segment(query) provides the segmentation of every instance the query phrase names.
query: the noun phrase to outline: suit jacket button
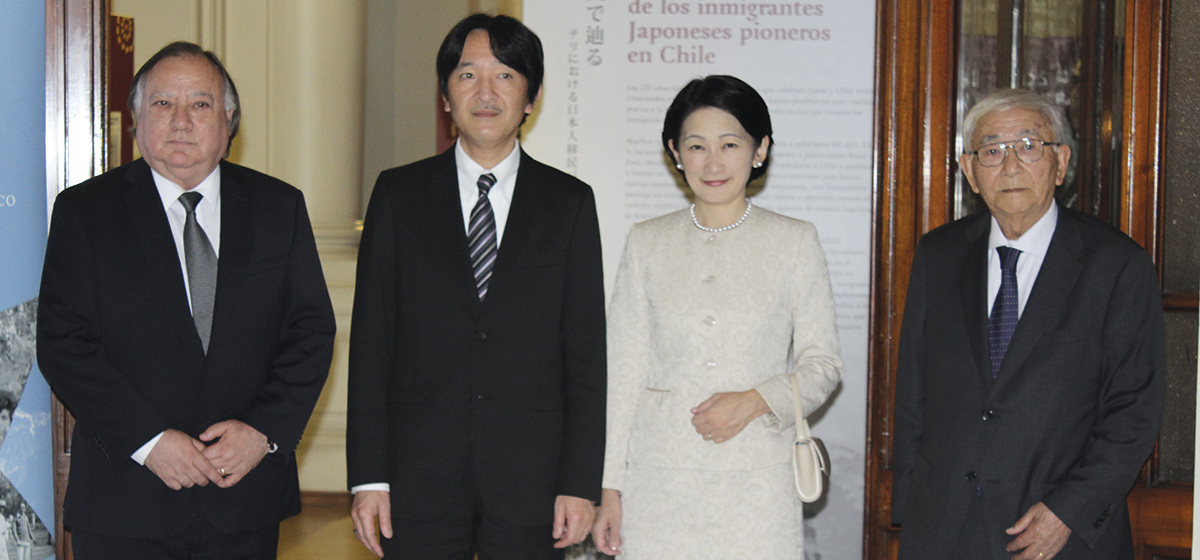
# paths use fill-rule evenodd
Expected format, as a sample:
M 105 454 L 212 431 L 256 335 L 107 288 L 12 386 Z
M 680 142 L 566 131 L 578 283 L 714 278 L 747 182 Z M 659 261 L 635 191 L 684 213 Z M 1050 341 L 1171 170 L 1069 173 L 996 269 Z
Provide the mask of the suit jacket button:
M 985 410 L 981 412 L 981 417 L 983 421 L 988 421 L 995 416 L 995 412 L 992 410 Z
M 486 333 L 482 331 L 479 331 L 475 333 L 475 338 L 480 341 L 483 341 L 487 339 L 487 337 Z
M 977 475 L 975 471 L 970 471 L 966 473 L 965 478 L 968 481 L 973 481 L 977 479 Z

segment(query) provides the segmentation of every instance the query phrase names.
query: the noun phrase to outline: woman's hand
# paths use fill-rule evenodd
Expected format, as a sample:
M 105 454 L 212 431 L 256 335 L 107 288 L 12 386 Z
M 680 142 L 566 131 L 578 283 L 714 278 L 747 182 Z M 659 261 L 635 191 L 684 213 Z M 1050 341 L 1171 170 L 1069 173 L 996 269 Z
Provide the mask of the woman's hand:
M 597 511 L 594 525 L 592 531 L 593 540 L 597 550 L 602 553 L 611 556 L 621 554 L 619 548 L 622 544 L 620 529 L 622 517 L 621 499 L 619 491 L 613 489 L 603 488 L 600 507 Z
M 693 415 L 692 423 L 696 430 L 704 439 L 719 443 L 727 441 L 742 431 L 753 420 L 771 410 L 759 392 L 753 389 L 745 392 L 733 392 L 717 393 L 690 411 Z

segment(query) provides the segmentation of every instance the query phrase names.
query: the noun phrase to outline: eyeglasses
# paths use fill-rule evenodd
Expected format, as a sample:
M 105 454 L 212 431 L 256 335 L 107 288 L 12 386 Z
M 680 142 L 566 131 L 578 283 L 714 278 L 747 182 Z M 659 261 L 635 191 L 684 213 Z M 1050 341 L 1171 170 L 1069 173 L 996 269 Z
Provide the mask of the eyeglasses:
M 966 153 L 976 157 L 980 165 L 986 167 L 996 167 L 1003 164 L 1009 150 L 1013 152 L 1020 161 L 1029 164 L 1039 161 L 1044 155 L 1044 146 L 1060 146 L 1060 142 L 1047 142 L 1035 139 L 1023 138 L 1013 142 L 995 143 L 982 146 L 979 150 Z

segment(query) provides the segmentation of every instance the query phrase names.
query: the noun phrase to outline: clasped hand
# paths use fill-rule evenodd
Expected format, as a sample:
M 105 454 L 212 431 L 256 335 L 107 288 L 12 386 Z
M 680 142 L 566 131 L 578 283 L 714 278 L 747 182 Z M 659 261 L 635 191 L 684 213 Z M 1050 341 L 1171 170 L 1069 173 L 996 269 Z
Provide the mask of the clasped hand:
M 1050 560 L 1064 547 L 1072 532 L 1044 503 L 1040 502 L 1030 508 L 1014 525 L 1006 530 L 1007 534 L 1016 538 L 1006 546 L 1006 550 L 1012 553 L 1012 560 Z
M 146 458 L 145 466 L 157 475 L 168 487 L 177 490 L 197 485 L 204 486 L 211 482 L 222 488 L 232 487 L 258 465 L 268 451 L 268 438 L 245 423 L 235 420 L 227 420 L 211 426 L 195 440 L 182 431 L 172 429 L 165 431 Z
M 752 420 L 771 411 L 769 406 L 758 391 L 752 389 L 744 392 L 729 392 L 717 393 L 690 411 L 694 415 L 691 421 L 696 430 L 704 439 L 719 443 L 727 441 L 742 431 Z

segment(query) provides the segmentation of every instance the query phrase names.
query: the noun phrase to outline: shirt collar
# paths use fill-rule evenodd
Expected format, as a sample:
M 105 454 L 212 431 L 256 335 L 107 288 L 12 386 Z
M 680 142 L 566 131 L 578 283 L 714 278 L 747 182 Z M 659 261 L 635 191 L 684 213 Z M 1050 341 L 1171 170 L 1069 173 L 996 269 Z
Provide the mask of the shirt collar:
M 995 248 L 1001 246 L 1009 246 L 1017 249 L 1026 254 L 1044 256 L 1047 251 L 1055 230 L 1059 211 L 1056 202 L 1052 202 L 1049 208 L 1038 221 L 1016 240 L 1011 240 L 1005 237 L 994 215 L 991 219 L 991 229 L 989 237 L 989 255 L 995 252 Z
M 517 174 L 521 153 L 519 141 L 514 140 L 514 146 L 511 152 L 492 169 L 485 169 L 471 158 L 463 149 L 460 142 L 455 142 L 455 149 L 456 163 L 461 174 L 471 177 L 474 182 L 479 176 L 488 173 L 495 175 L 497 182 L 502 188 L 506 185 L 513 185 L 512 181 L 505 180 Z
M 219 163 L 209 175 L 190 191 L 198 192 L 202 195 L 201 204 L 209 203 L 216 204 L 220 197 L 221 169 Z M 165 208 L 169 208 L 184 192 L 190 192 L 151 168 L 151 172 L 157 189 Z

